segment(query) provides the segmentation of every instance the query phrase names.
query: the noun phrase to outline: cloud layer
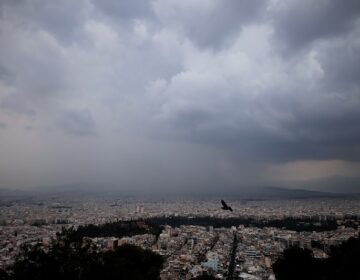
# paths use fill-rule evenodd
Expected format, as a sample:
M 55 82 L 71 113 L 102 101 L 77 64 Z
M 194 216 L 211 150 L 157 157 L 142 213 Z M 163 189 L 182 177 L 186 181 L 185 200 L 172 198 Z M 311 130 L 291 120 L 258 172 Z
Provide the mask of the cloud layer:
M 40 185 L 85 184 L 96 186 L 103 184 L 126 190 L 134 188 L 145 190 L 213 189 L 220 184 L 232 189 L 290 179 L 284 175 L 289 166 L 300 166 L 305 179 L 312 165 L 317 167 L 319 177 L 334 175 L 356 175 L 356 168 L 346 168 L 360 161 L 360 4 L 356 1 L 323 0 L 319 1 L 272 0 L 266 1 L 176 0 L 122 1 L 90 1 L 1 0 L 0 5 L 0 126 L 0 187 L 32 187 Z M 328 175 L 325 167 L 335 160 L 337 164 Z

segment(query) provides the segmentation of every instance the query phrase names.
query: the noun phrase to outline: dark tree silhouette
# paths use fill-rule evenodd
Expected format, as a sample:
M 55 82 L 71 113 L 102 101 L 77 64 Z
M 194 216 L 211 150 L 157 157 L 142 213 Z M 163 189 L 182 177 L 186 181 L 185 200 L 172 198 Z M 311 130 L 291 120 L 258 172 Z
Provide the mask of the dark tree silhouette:
M 65 279 L 69 280 L 116 279 L 143 280 L 154 280 L 159 279 L 160 272 L 163 262 L 163 260 L 161 256 L 149 250 L 144 250 L 138 247 L 131 245 L 125 245 L 118 247 L 115 251 L 98 252 L 89 240 L 84 239 L 73 234 L 75 230 L 64 230 L 52 243 L 50 248 L 46 253 L 39 245 L 31 247 L 23 247 L 21 252 L 13 266 L 9 268 L 7 272 L 0 271 L 0 279 L 9 280 L 45 280 L 52 279 L 56 280 Z
M 9 276 L 5 270 L 1 269 L 0 270 L 0 280 L 6 280 L 10 279 Z
M 329 271 L 327 279 L 335 280 L 336 279 L 340 279 L 353 280 L 360 279 L 360 236 L 357 238 L 351 238 L 347 241 L 338 246 L 331 247 L 330 256 L 326 261 L 326 265 Z
M 114 251 L 109 251 L 103 254 L 102 279 L 117 279 L 140 280 L 145 280 L 149 279 L 153 280 L 160 279 L 160 271 L 163 261 L 162 257 L 156 254 L 149 250 L 144 250 L 139 247 L 131 245 L 124 245 L 119 247 Z
M 311 251 L 307 249 L 303 249 L 295 246 L 288 249 L 283 252 L 283 256 L 276 261 L 273 266 L 273 270 L 278 280 L 301 280 L 306 279 L 321 280 L 319 273 L 321 269 L 316 265 L 320 265 L 313 257 Z
M 356 238 L 351 238 L 338 246 L 331 247 L 329 258 L 323 259 L 318 259 L 314 258 L 310 250 L 304 249 L 297 247 L 292 247 L 284 251 L 281 257 L 274 263 L 273 268 L 277 280 L 297 280 L 303 279 L 326 280 L 333 280 L 337 279 L 350 280 L 360 279 L 360 237 Z
M 324 231 L 336 230 L 338 226 L 335 220 L 320 221 L 308 218 L 301 219 L 299 218 L 293 218 L 289 217 L 284 219 L 272 220 L 268 220 L 264 219 L 260 220 L 252 218 L 244 217 L 218 218 L 220 217 L 195 217 L 191 218 L 182 216 L 165 216 L 163 217 L 157 217 L 149 218 L 145 220 L 146 223 L 153 226 L 158 225 L 169 225 L 174 227 L 178 227 L 182 225 L 212 226 L 216 228 L 225 227 L 237 226 L 241 225 L 259 227 L 259 228 L 268 227 L 285 228 L 290 230 L 294 230 L 299 232 L 304 231 L 315 231 L 319 232 Z

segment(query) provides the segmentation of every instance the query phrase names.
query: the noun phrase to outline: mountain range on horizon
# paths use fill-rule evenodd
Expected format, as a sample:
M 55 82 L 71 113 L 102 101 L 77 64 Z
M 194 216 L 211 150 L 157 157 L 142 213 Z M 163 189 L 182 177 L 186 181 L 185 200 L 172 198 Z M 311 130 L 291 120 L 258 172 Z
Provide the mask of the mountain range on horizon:
M 356 193 L 360 193 L 360 177 L 340 176 L 332 176 L 330 177 L 323 177 L 314 179 L 293 181 L 287 181 L 282 183 L 276 184 L 282 187 L 294 189 L 303 189 L 307 190 L 324 192 L 335 193 L 343 193 L 347 194 Z
M 237 191 L 232 190 L 231 192 L 225 190 L 221 192 L 204 193 L 200 191 L 188 194 L 189 197 L 193 196 L 195 197 L 200 196 L 210 197 L 235 195 L 236 197 L 243 198 L 260 199 L 307 198 L 335 197 L 356 195 L 360 195 L 360 177 L 353 177 L 335 176 L 333 177 L 321 178 L 313 180 L 284 182 L 278 184 L 274 184 L 266 186 L 260 186 L 245 190 Z M 33 189 L 25 190 L 4 188 L 0 188 L 0 198 L 16 199 L 27 198 L 37 196 L 52 196 L 54 195 L 62 197 L 76 197 L 84 195 L 93 196 L 103 195 L 146 196 L 146 193 L 141 194 L 137 193 L 129 193 L 111 188 L 111 189 L 103 188 L 99 190 L 80 185 L 72 186 L 57 186 L 41 187 Z M 173 193 L 169 194 L 165 193 L 159 193 L 152 196 L 168 196 L 185 195 L 182 193 Z

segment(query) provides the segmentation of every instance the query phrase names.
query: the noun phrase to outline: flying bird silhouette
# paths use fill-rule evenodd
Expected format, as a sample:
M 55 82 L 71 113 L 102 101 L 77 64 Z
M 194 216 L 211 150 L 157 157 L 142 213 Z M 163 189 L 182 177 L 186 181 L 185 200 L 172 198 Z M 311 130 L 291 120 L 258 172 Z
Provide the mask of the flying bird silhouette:
M 224 210 L 228 210 L 232 212 L 233 211 L 231 207 L 226 204 L 224 200 L 221 200 L 222 205 L 222 209 Z

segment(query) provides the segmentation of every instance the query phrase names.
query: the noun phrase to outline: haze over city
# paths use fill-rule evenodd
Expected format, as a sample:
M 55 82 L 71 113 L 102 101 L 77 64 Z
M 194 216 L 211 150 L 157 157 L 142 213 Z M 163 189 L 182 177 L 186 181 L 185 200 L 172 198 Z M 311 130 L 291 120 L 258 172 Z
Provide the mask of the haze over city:
M 280 0 L 202 0 L 90 1 L 0 0 L 0 188 L 13 190 L 54 189 L 116 190 L 127 192 L 205 193 L 218 192 L 239 192 L 263 186 L 276 186 L 342 192 L 359 192 L 360 148 L 360 2 L 355 0 L 340 1 Z

